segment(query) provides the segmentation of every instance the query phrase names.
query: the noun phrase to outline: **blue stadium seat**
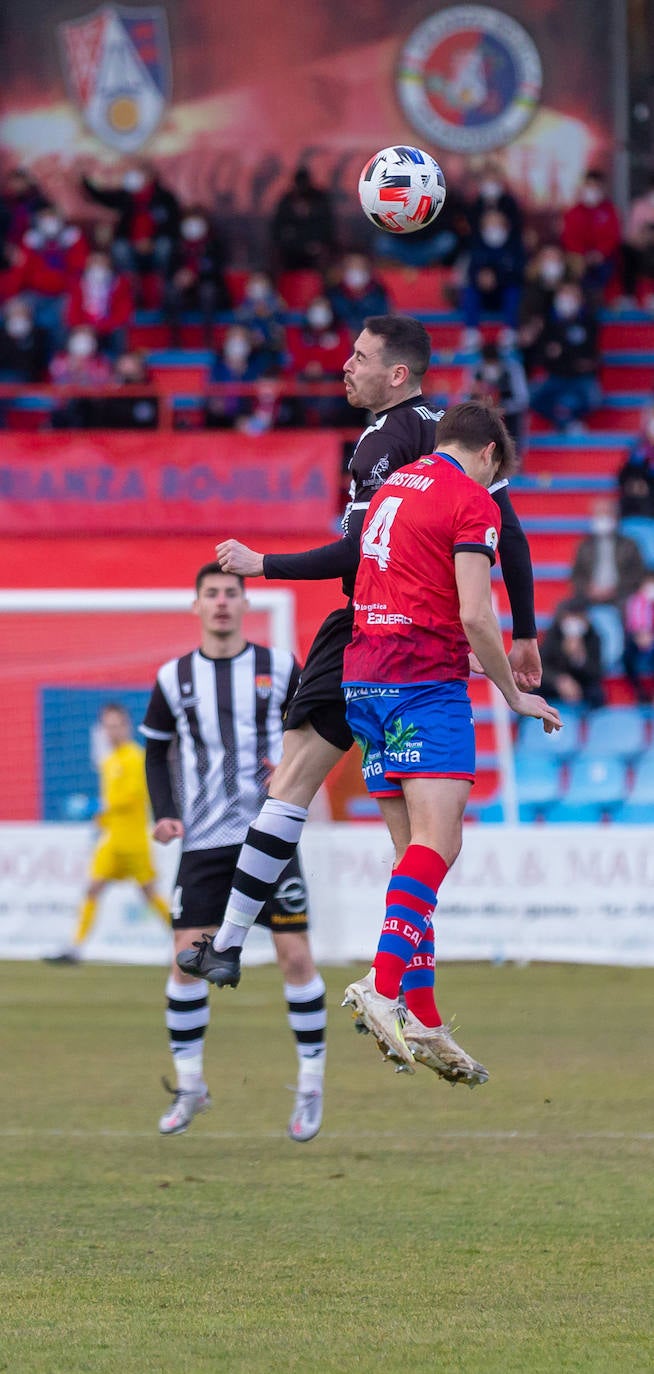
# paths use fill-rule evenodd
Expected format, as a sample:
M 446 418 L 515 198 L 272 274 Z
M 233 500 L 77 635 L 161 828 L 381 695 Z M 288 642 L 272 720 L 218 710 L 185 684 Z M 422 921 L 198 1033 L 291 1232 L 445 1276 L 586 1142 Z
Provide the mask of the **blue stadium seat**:
M 627 516 L 620 522 L 620 532 L 632 539 L 638 546 L 644 561 L 648 569 L 654 569 L 654 519 L 642 516 Z
M 636 764 L 632 788 L 628 800 L 633 804 L 649 806 L 651 816 L 654 821 L 654 749 L 650 749 L 643 754 Z
M 597 824 L 602 820 L 606 810 L 600 805 L 588 803 L 577 803 L 573 801 L 561 800 L 552 805 L 548 811 L 547 824 Z
M 619 610 L 614 605 L 596 605 L 589 608 L 588 613 L 591 622 L 600 637 L 602 669 L 604 674 L 623 672 L 624 630 L 622 620 Z
M 589 755 L 620 758 L 626 760 L 633 760 L 639 757 L 647 747 L 647 722 L 644 714 L 636 705 L 623 707 L 605 707 L 591 713 L 588 718 L 584 752 Z
M 571 757 L 578 751 L 581 722 L 581 713 L 565 705 L 558 707 L 563 723 L 563 729 L 547 735 L 541 721 L 531 718 L 523 718 L 519 724 L 515 747 L 516 764 L 519 757 L 526 756 L 542 755 L 548 758 L 556 758 L 561 761 Z
M 652 825 L 654 818 L 654 808 L 651 803 L 643 804 L 628 800 L 612 812 L 612 820 L 619 823 L 645 825 Z
M 575 821 L 601 819 L 604 814 L 613 812 L 627 799 L 628 791 L 626 766 L 620 759 L 613 757 L 603 757 L 583 754 L 570 765 L 569 786 L 563 798 L 552 807 L 547 818 L 554 821 L 570 820 Z
M 521 819 L 529 819 L 534 818 L 527 814 L 530 810 L 535 816 L 546 811 L 548 807 L 562 795 L 560 759 L 542 754 L 521 753 L 515 756 L 516 785 Z

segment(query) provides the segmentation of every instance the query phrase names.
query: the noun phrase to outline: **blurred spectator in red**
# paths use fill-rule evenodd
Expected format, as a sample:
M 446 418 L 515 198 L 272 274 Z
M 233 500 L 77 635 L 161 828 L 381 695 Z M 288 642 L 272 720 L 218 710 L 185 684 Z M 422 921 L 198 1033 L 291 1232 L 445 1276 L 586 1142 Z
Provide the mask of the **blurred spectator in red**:
M 110 361 L 98 353 L 98 340 L 93 330 L 86 326 L 81 326 L 71 331 L 65 349 L 57 353 L 50 363 L 49 373 L 50 379 L 54 384 L 80 388 L 103 387 L 112 381 L 112 371 Z M 97 416 L 102 402 L 91 396 L 73 396 L 56 407 L 51 416 L 52 427 L 57 429 L 97 427 Z
M 88 255 L 88 245 L 80 227 L 67 223 L 55 204 L 47 203 L 36 214 L 34 225 L 24 235 L 21 246 L 23 256 L 21 265 L 22 289 L 29 292 L 37 323 L 48 332 L 53 348 L 61 347 L 65 337 L 64 310 L 67 295 L 71 292 L 83 269 Z
M 635 541 L 619 532 L 615 502 L 600 496 L 593 504 L 591 515 L 591 532 L 581 540 L 576 552 L 571 575 L 576 595 L 591 604 L 611 603 L 621 605 L 641 585 L 646 571 L 641 553 Z
M 635 515 L 654 519 L 654 404 L 644 411 L 641 421 L 641 433 L 630 447 L 625 461 L 618 473 L 617 477 L 620 495 L 620 517 L 626 517 Z
M 0 380 L 4 382 L 19 382 L 35 384 L 45 379 L 48 361 L 48 340 L 45 331 L 35 324 L 32 312 L 28 303 L 20 297 L 15 297 L 6 303 L 3 310 L 3 320 L 0 329 Z
M 124 172 L 121 187 L 102 187 L 87 177 L 82 178 L 81 186 L 87 196 L 117 213 L 112 253 L 118 270 L 136 273 L 140 278 L 152 272 L 167 275 L 179 233 L 180 213 L 178 201 L 172 192 L 161 184 L 152 165 L 146 161 L 138 161 Z
M 654 309 L 654 177 L 652 177 L 645 193 L 632 201 L 628 214 L 623 249 L 623 286 L 625 297 L 623 305 L 634 305 L 643 285 L 647 292 L 644 302 L 648 309 Z
M 127 275 L 115 272 L 108 253 L 95 251 L 90 253 L 80 278 L 74 287 L 69 298 L 66 315 L 69 328 L 87 325 L 93 329 L 104 351 L 113 355 L 124 351 L 126 339 L 126 327 L 133 313 L 133 300 L 131 286 Z
M 488 210 L 495 210 L 502 214 L 508 226 L 510 242 L 521 246 L 523 229 L 523 214 L 517 199 L 509 190 L 502 170 L 499 164 L 490 160 L 481 169 L 477 178 L 477 194 L 470 208 L 469 215 L 472 234 L 478 237 L 481 231 L 481 222 Z
M 21 168 L 15 168 L 9 172 L 5 178 L 0 197 L 0 239 L 5 243 L 19 245 L 27 231 L 32 227 L 36 214 L 48 204 L 46 197 L 27 171 Z
M 597 377 L 599 366 L 598 337 L 597 323 L 579 284 L 573 281 L 564 281 L 556 292 L 551 311 L 540 338 L 540 354 L 547 377 L 532 388 L 531 407 L 564 433 L 582 432 L 584 418 L 601 403 L 601 393 Z
M 488 402 L 499 409 L 516 446 L 517 453 L 521 454 L 525 432 L 525 419 L 529 406 L 529 391 L 523 364 L 515 354 L 502 354 L 497 343 L 489 341 L 482 345 L 480 361 L 470 369 L 462 399 L 471 399 Z
M 250 274 L 245 285 L 243 301 L 234 311 L 235 320 L 249 331 L 255 348 L 264 351 L 267 365 L 278 366 L 282 361 L 285 342 L 285 330 L 284 323 L 285 303 L 277 292 L 270 275 L 266 271 L 256 270 Z
M 216 311 L 230 310 L 231 300 L 224 273 L 227 259 L 226 246 L 203 207 L 196 204 L 184 210 L 181 220 L 180 235 L 173 249 L 164 298 L 164 306 L 171 329 L 172 343 L 177 344 L 179 340 L 180 317 L 185 310 L 198 310 L 202 316 L 206 342 L 211 345 L 213 338 L 213 318 Z
M 330 263 L 336 250 L 336 234 L 330 197 L 327 191 L 315 184 L 307 167 L 299 166 L 295 172 L 291 183 L 278 202 L 271 224 L 272 252 L 275 271 L 303 269 L 324 270 Z
M 540 340 L 547 320 L 550 314 L 556 292 L 564 280 L 571 279 L 565 254 L 558 243 L 547 243 L 542 245 L 526 264 L 524 284 L 520 302 L 518 340 L 527 372 L 531 372 L 539 360 Z
M 287 352 L 289 369 L 297 380 L 309 382 L 332 382 L 340 384 L 339 395 L 289 398 L 282 407 L 288 423 L 306 427 L 350 424 L 351 412 L 342 392 L 343 365 L 351 350 L 350 337 L 346 328 L 335 321 L 332 308 L 326 296 L 318 296 L 309 303 L 302 325 L 289 327 L 287 335 Z
M 326 293 L 336 322 L 349 330 L 351 338 L 355 339 L 362 329 L 366 317 L 388 313 L 390 306 L 388 293 L 381 280 L 376 277 L 369 256 L 358 251 L 344 254 L 334 283 Z
M 583 600 L 571 598 L 558 605 L 540 646 L 542 669 L 542 689 L 550 699 L 574 705 L 584 705 L 592 709 L 601 707 L 605 701 L 602 679 L 601 644 L 600 636 L 591 623 Z
M 617 277 L 621 237 L 621 228 L 617 212 L 608 194 L 605 175 L 600 170 L 589 170 L 586 174 L 581 187 L 579 199 L 565 214 L 563 223 L 562 242 L 565 251 L 579 259 L 585 287 L 596 295 L 598 302 L 603 298 L 605 288 Z
M 633 687 L 637 700 L 644 705 L 652 700 L 652 693 L 643 681 L 644 677 L 651 677 L 654 673 L 654 573 L 649 572 L 640 586 L 626 601 L 623 615 L 625 634 L 625 645 L 623 659 L 626 675 Z
M 480 343 L 479 325 L 482 313 L 500 313 L 504 326 L 504 342 L 512 342 L 516 334 L 520 299 L 524 269 L 524 253 L 521 243 L 512 232 L 510 222 L 500 209 L 488 208 L 480 215 L 477 231 L 473 230 L 469 246 L 469 261 L 466 284 L 462 296 L 462 310 L 466 327 L 463 342 L 465 348 L 474 348 Z
M 227 329 L 221 346 L 214 356 L 210 374 L 210 382 L 243 384 L 258 382 L 271 373 L 270 357 L 265 349 L 258 347 L 250 331 L 242 325 L 236 324 Z M 210 428 L 232 428 L 247 429 L 258 424 L 263 428 L 269 428 L 272 423 L 274 407 L 269 405 L 269 395 L 264 391 L 263 405 L 255 394 L 242 394 L 227 390 L 208 397 L 205 414 L 206 425 Z

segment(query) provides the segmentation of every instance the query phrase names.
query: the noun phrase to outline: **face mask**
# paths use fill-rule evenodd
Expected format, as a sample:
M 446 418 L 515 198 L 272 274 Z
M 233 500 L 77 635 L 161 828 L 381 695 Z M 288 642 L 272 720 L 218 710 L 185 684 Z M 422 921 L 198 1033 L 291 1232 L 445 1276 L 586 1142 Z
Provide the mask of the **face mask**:
M 545 260 L 541 266 L 541 276 L 544 281 L 550 284 L 555 284 L 562 278 L 564 271 L 563 264 L 555 260 Z
M 83 334 L 71 336 L 68 345 L 68 350 L 72 357 L 80 358 L 90 357 L 95 351 L 95 342 L 91 336 Z
M 200 240 L 205 236 L 207 228 L 205 221 L 199 218 L 185 220 L 182 224 L 182 235 L 188 240 L 194 242 Z
M 589 207 L 593 207 L 598 205 L 603 200 L 604 196 L 603 190 L 594 186 L 585 186 L 582 191 L 582 202 Z
M 261 302 L 267 297 L 269 290 L 268 286 L 265 282 L 256 280 L 248 285 L 247 290 L 248 299 L 255 302 Z
M 499 227 L 490 227 L 483 231 L 482 236 L 484 243 L 488 246 L 498 248 L 505 245 L 508 239 L 508 233 L 503 229 Z
M 582 637 L 586 629 L 586 624 L 584 620 L 580 618 L 572 616 L 568 616 L 562 621 L 561 626 L 562 632 L 565 637 Z
M 123 188 L 130 192 L 137 193 L 142 190 L 146 183 L 145 175 L 141 171 L 135 170 L 131 170 L 126 173 L 123 179 Z
M 58 235 L 61 228 L 61 222 L 59 218 L 55 216 L 44 216 L 39 222 L 39 227 L 45 238 L 52 238 Z
M 7 333 L 10 337 L 18 339 L 26 337 L 30 331 L 31 327 L 31 322 L 28 317 L 20 315 L 13 315 L 6 320 L 5 327 Z
M 249 355 L 249 347 L 245 341 L 237 339 L 227 341 L 224 352 L 225 357 L 229 364 L 241 364 Z
M 347 287 L 352 290 L 359 290 L 364 288 L 368 283 L 370 279 L 370 275 L 365 269 L 359 268 L 348 268 L 344 274 L 344 281 Z
M 591 523 L 592 532 L 598 535 L 606 535 L 612 533 L 616 527 L 616 520 L 610 515 L 602 515 L 594 518 Z
M 501 370 L 499 364 L 495 363 L 487 363 L 483 365 L 483 375 L 485 380 L 491 383 L 496 383 L 499 381 Z
M 311 308 L 307 313 L 307 319 L 311 328 L 318 330 L 328 328 L 333 319 L 332 313 L 327 307 L 319 306 Z
M 100 286 L 104 285 L 110 280 L 111 272 L 108 267 L 99 265 L 92 265 L 86 270 L 85 275 L 89 282 L 95 286 Z
M 495 201 L 499 198 L 502 189 L 499 183 L 492 180 L 488 180 L 480 183 L 480 192 L 483 199 L 491 201 Z
M 645 584 L 642 589 L 644 595 L 649 602 L 654 602 L 654 583 L 650 582 Z
M 555 299 L 555 305 L 556 313 L 563 319 L 569 319 L 575 316 L 578 312 L 578 303 L 576 298 L 571 296 L 560 296 Z

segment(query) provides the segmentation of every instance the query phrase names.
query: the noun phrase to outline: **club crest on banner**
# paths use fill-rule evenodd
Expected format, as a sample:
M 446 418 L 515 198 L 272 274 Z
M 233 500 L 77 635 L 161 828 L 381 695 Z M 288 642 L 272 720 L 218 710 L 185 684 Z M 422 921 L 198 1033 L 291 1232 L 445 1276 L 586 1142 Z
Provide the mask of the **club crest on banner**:
M 411 125 L 437 147 L 463 153 L 484 151 L 510 143 L 526 126 L 535 113 L 542 89 L 542 68 L 538 50 L 525 28 L 505 13 L 483 5 L 458 5 L 440 10 L 413 30 L 401 51 L 396 80 L 399 102 Z
M 149 139 L 160 123 L 172 91 L 170 47 L 166 14 L 162 7 L 142 7 L 104 6 L 79 20 L 62 23 L 58 27 L 63 69 L 71 98 L 79 108 L 88 127 L 102 142 L 123 153 L 135 151 Z

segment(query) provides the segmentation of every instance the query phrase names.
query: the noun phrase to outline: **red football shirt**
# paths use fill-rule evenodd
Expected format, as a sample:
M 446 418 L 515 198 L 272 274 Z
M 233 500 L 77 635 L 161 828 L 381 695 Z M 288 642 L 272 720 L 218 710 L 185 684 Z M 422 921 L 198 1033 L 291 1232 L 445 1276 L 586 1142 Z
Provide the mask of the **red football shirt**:
M 499 508 L 487 490 L 467 476 L 460 464 L 448 455 L 436 453 L 392 473 L 372 499 L 362 531 L 361 556 L 354 592 L 354 633 L 344 657 L 344 681 L 350 683 L 415 683 L 469 678 L 469 647 L 460 620 L 454 558 L 456 551 L 477 551 L 494 562 L 501 520 Z

